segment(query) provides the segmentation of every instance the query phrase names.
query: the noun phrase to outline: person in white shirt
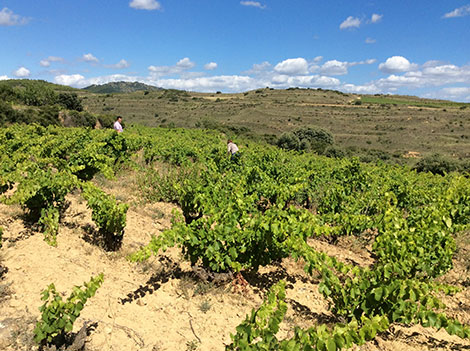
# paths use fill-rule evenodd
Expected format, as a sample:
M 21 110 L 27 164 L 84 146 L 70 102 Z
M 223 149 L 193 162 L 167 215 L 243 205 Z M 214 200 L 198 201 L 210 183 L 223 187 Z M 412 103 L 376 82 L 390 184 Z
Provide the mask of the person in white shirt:
M 118 133 L 123 132 L 123 128 L 121 124 L 122 121 L 122 117 L 120 116 L 119 115 L 114 123 L 114 127 L 113 125 L 114 131 L 115 129 Z
M 239 149 L 237 145 L 231 140 L 229 139 L 227 142 L 227 147 L 228 153 L 231 157 L 232 160 L 237 161 L 239 157 L 238 150 L 239 152 Z

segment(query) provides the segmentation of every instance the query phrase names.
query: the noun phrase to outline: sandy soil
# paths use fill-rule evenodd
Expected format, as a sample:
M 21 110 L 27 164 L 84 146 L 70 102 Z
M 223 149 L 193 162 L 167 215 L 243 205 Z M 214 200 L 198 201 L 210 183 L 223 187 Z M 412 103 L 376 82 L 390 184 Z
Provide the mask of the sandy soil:
M 44 242 L 43 236 L 25 223 L 19 207 L 0 205 L 0 224 L 4 229 L 3 247 L 0 251 L 0 265 L 9 269 L 0 279 L 0 350 L 36 350 L 32 331 L 39 316 L 40 292 L 53 282 L 65 298 L 69 295 L 73 286 L 79 285 L 100 273 L 104 273 L 104 283 L 87 303 L 74 327 L 76 333 L 85 322 L 89 322 L 89 333 L 86 344 L 86 350 L 184 350 L 221 351 L 230 341 L 230 334 L 252 309 L 259 306 L 268 287 L 280 279 L 286 279 L 288 283 L 287 298 L 289 310 L 280 332 L 279 337 L 291 336 L 294 325 L 306 327 L 319 323 L 331 322 L 333 318 L 328 309 L 328 304 L 318 291 L 318 280 L 303 273 L 302 264 L 287 259 L 277 265 L 264 267 L 256 274 L 247 275 L 246 279 L 250 284 L 244 292 L 234 288 L 231 283 L 215 286 L 197 279 L 177 248 L 171 249 L 159 256 L 141 264 L 129 263 L 125 257 L 169 226 L 173 205 L 161 203 L 143 206 L 134 205 L 128 210 L 127 224 L 122 247 L 118 252 L 106 252 L 93 243 L 93 225 L 90 212 L 78 193 L 68 196 L 70 203 L 60 227 L 57 248 L 51 247 Z M 470 350 L 470 342 L 430 328 L 393 325 L 390 330 L 380 335 L 376 340 L 354 350 L 376 351 L 381 350 Z M 321 241 L 312 240 L 311 244 L 340 258 L 361 265 L 371 264 L 369 252 L 352 239 L 345 239 L 334 245 Z M 455 296 L 446 299 L 450 314 L 470 324 L 470 290 L 464 286 L 462 291 Z M 467 262 L 465 256 L 468 252 L 464 250 L 453 271 L 443 278 L 464 285 L 468 280 Z

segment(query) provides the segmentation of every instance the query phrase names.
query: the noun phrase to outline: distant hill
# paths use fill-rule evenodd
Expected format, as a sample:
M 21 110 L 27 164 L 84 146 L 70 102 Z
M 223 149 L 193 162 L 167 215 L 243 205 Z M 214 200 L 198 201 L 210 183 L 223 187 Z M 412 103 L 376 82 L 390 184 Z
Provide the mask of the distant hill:
M 90 92 L 97 93 L 129 93 L 137 91 L 155 91 L 162 90 L 162 88 L 157 87 L 138 82 L 127 82 L 122 81 L 118 82 L 111 82 L 106 84 L 98 85 L 92 85 L 83 89 Z

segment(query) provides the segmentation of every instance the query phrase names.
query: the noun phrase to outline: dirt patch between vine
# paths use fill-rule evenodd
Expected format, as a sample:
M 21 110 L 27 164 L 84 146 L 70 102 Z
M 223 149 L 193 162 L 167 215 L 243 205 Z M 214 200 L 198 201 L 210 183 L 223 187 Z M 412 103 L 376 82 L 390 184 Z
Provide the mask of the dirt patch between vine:
M 194 275 L 189 264 L 182 259 L 180 249 L 170 249 L 160 256 L 140 264 L 127 262 L 126 256 L 170 226 L 171 213 L 176 206 L 160 203 L 130 208 L 122 248 L 117 252 L 106 252 L 86 239 L 93 230 L 90 211 L 77 193 L 67 198 L 70 203 L 60 227 L 57 248 L 51 247 L 44 242 L 43 236 L 25 223 L 20 208 L 0 205 L 0 225 L 4 230 L 3 247 L 0 251 L 0 264 L 8 269 L 0 281 L 0 350 L 37 350 L 32 338 L 35 322 L 39 317 L 40 293 L 52 282 L 65 298 L 75 285 L 79 285 L 100 273 L 104 273 L 104 283 L 93 298 L 89 300 L 74 326 L 76 333 L 87 320 L 92 326 L 86 342 L 86 350 L 149 350 L 183 350 L 221 351 L 230 341 L 230 335 L 250 311 L 260 305 L 267 289 L 281 279 L 287 280 L 287 299 L 289 310 L 279 333 L 280 338 L 292 336 L 294 326 L 309 327 L 319 323 L 333 323 L 335 319 L 328 309 L 328 303 L 318 291 L 318 280 L 304 273 L 302 263 L 287 259 L 275 265 L 263 267 L 257 273 L 245 274 L 249 285 L 245 292 L 235 292 L 230 282 L 219 286 L 198 280 Z M 470 350 L 470 342 L 434 329 L 417 326 L 409 327 L 394 325 L 391 329 L 365 345 L 352 349 L 369 351 L 388 350 Z M 317 240 L 311 240 L 313 246 L 350 263 L 364 265 L 372 263 L 367 251 L 360 251 L 355 242 L 344 241 L 336 246 Z M 466 323 L 470 323 L 470 297 L 468 288 L 464 286 L 462 291 L 453 297 L 446 298 L 451 315 Z M 462 270 L 448 273 L 449 279 L 456 281 L 454 275 L 469 274 Z

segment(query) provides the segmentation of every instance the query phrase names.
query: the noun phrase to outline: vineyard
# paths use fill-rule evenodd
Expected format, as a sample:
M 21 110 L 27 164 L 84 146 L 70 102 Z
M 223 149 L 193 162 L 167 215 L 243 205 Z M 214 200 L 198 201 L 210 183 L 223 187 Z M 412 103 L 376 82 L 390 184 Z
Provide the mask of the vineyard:
M 464 264 L 455 272 L 456 257 L 469 249 L 460 245 L 470 234 L 470 181 L 467 174 L 454 173 L 443 176 L 417 172 L 405 167 L 382 164 L 364 164 L 353 158 L 334 159 L 282 149 L 249 141 L 240 142 L 241 158 L 232 161 L 226 154 L 226 137 L 214 131 L 133 127 L 122 133 L 106 130 L 16 125 L 0 129 L 0 208 L 8 214 L 0 216 L 0 302 L 0 311 L 12 316 L 18 308 L 33 327 L 7 337 L 4 345 L 9 350 L 74 346 L 82 330 L 89 333 L 86 349 L 120 349 L 118 345 L 110 344 L 109 318 L 119 319 L 117 306 L 135 305 L 150 320 L 177 300 L 157 294 L 168 292 L 168 282 L 177 285 L 183 300 L 204 298 L 198 308 L 185 313 L 187 338 L 171 344 L 140 335 L 153 333 L 148 327 L 126 324 L 126 318 L 115 322 L 133 344 L 128 350 L 337 350 L 350 349 L 379 350 L 383 340 L 392 338 L 397 328 L 412 328 L 417 325 L 445 337 L 437 345 L 434 337 L 419 348 L 408 345 L 405 349 L 470 349 L 470 265 Z M 229 294 L 238 303 L 246 298 L 232 322 L 225 321 L 224 330 L 204 323 L 206 329 L 213 328 L 220 342 L 210 343 L 193 324 L 193 315 L 211 307 L 206 298 L 212 292 L 219 301 Z M 18 282 L 36 278 L 11 278 L 18 270 L 27 275 L 26 268 L 14 264 L 20 248 L 26 249 L 29 242 L 35 242 L 28 252 L 41 251 L 40 270 L 49 283 L 35 288 L 39 293 L 20 292 Z M 113 287 L 118 278 L 104 262 L 94 265 L 86 263 L 87 255 L 100 257 L 100 261 L 117 261 L 118 274 L 129 278 L 122 286 Z M 70 239 L 76 244 L 62 267 L 51 267 L 47 260 L 61 251 Z M 166 206 L 164 210 L 144 221 L 138 229 L 131 227 L 138 210 Z M 56 289 L 59 271 L 68 269 L 84 278 Z M 109 308 L 106 313 L 85 314 L 98 301 Z M 344 252 L 358 246 L 362 259 L 349 259 Z M 315 303 L 326 307 L 320 318 L 308 307 Z M 234 307 L 221 304 L 219 314 L 232 311 Z M 83 290 L 75 285 L 90 279 Z M 60 296 L 70 292 L 70 296 L 65 303 Z M 165 321 L 159 319 L 154 322 L 156 328 Z M 92 330 L 104 330 L 95 337 Z M 7 304 L 16 298 L 25 301 Z M 298 269 L 295 274 L 288 274 L 293 267 Z M 41 293 L 44 304 L 39 312 Z M 297 289 L 300 280 L 304 293 Z M 82 209 L 72 215 L 75 206 Z

